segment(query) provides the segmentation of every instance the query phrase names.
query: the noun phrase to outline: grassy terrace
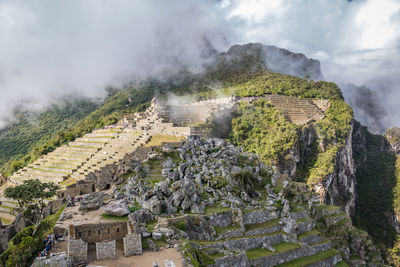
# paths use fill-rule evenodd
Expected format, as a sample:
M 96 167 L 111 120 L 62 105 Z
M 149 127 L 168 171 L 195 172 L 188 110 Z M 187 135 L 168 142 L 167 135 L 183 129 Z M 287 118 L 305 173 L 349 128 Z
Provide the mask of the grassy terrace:
M 339 207 L 331 205 L 322 204 L 318 206 L 317 209 L 320 210 L 324 209 L 329 210 L 333 210 L 340 209 Z
M 295 222 L 299 224 L 300 223 L 311 221 L 313 220 L 307 217 L 300 219 Z
M 338 212 L 340 213 L 336 213 L 326 216 L 323 217 L 325 218 L 331 218 L 343 216 L 346 216 L 346 213 L 342 212 Z
M 5 218 L 0 218 L 0 219 L 2 223 L 3 224 L 7 224 L 8 225 L 12 223 L 12 221 Z
M 69 145 L 69 146 L 69 147 L 78 148 L 82 148 L 89 149 L 87 148 L 92 149 L 97 149 L 97 150 L 101 148 L 97 147 L 95 147 L 85 146 L 71 145 Z
M 0 205 L 1 208 L 9 209 L 10 211 L 14 210 L 14 208 L 9 206 L 4 205 Z
M 246 254 L 249 260 L 251 260 L 256 259 L 275 254 L 281 253 L 300 248 L 300 246 L 295 243 L 284 242 L 273 245 L 273 246 L 276 250 L 275 253 L 263 248 L 257 248 L 251 249 L 246 251 Z
M 265 234 L 259 235 L 243 236 L 235 237 L 227 239 L 228 240 L 237 240 L 245 238 L 252 238 L 263 237 L 272 236 L 280 234 L 284 234 L 284 232 L 282 231 L 278 231 L 276 232 Z M 202 240 L 197 240 L 193 242 L 195 242 L 201 245 L 210 245 L 219 243 L 223 243 L 225 241 L 217 240 L 210 241 Z
M 214 205 L 216 206 L 207 206 L 205 209 L 205 214 L 220 213 L 224 212 L 231 211 L 231 208 L 227 208 L 220 206 Z
M 155 135 L 153 136 L 152 136 L 149 142 L 145 145 L 143 146 L 148 147 L 155 146 L 159 146 L 163 143 L 174 142 L 180 142 L 185 140 L 185 138 L 183 137 L 168 135 Z
M 262 229 L 269 228 L 276 226 L 280 225 L 279 224 L 280 219 L 278 218 L 279 219 L 275 219 L 261 223 L 249 224 L 245 225 L 246 232 L 247 231 L 258 229 Z
M 297 259 L 296 258 L 295 260 L 282 264 L 276 266 L 283 267 L 301 267 L 306 266 L 312 263 L 316 263 L 325 259 L 330 258 L 334 256 L 339 254 L 339 251 L 338 251 L 334 249 L 330 249 L 313 255 Z
M 320 234 L 320 232 L 314 229 L 314 230 L 309 231 L 302 234 L 298 236 L 298 238 L 299 240 L 306 237 L 317 234 Z
M 238 230 L 241 228 L 235 225 L 229 225 L 231 226 L 223 227 L 214 226 L 214 230 L 215 229 L 217 234 L 225 233 L 225 232 L 233 230 Z
M 54 173 L 59 173 L 68 175 L 70 173 L 66 172 L 60 171 L 47 170 L 33 167 L 31 169 L 43 172 Z
M 77 181 L 77 180 L 71 177 L 68 178 L 62 182 L 58 184 L 65 186 L 71 185 L 76 183 Z

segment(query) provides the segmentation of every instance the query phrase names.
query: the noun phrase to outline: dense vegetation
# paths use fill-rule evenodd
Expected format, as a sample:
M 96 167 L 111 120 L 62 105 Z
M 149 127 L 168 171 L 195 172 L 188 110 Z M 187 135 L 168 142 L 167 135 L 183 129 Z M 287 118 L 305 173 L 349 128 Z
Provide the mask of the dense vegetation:
M 303 98 L 329 99 L 332 100 L 344 100 L 340 88 L 335 83 L 322 81 L 317 81 L 317 82 L 289 75 L 276 73 L 265 70 L 251 75 L 252 77 L 248 80 L 225 89 L 227 92 L 231 92 L 235 95 L 240 97 L 251 96 L 260 96 L 268 94 L 278 94 L 292 96 L 297 96 Z
M 149 82 L 137 88 L 128 87 L 109 96 L 97 109 L 94 103 L 89 101 L 85 104 L 79 101 L 70 103 L 64 108 L 55 105 L 45 112 L 41 114 L 36 114 L 40 123 L 36 126 L 29 123 L 28 118 L 28 114 L 24 114 L 18 123 L 7 128 L 0 133 L 0 144 L 2 148 L 0 152 L 0 172 L 8 175 L 38 158 L 39 156 L 52 151 L 57 147 L 100 127 L 117 122 L 124 114 L 144 109 L 153 96 L 158 84 Z M 78 108 L 82 105 L 81 109 Z
M 257 100 L 250 104 L 244 103 L 240 104 L 237 109 L 237 117 L 232 120 L 232 130 L 231 139 L 233 143 L 242 146 L 248 151 L 258 154 L 262 160 L 272 165 L 286 166 L 286 160 L 285 156 L 293 149 L 298 138 L 298 131 L 295 125 L 287 121 L 282 114 L 277 110 L 266 100 Z
M 35 226 L 29 226 L 24 229 L 15 235 L 9 242 L 9 248 L 4 251 L 0 256 L 0 266 L 14 267 L 15 266 L 21 267 L 30 266 L 33 261 L 39 253 L 43 250 L 45 245 L 43 241 L 46 236 L 52 233 L 53 228 L 59 217 L 64 207 L 62 207 L 55 214 L 47 216 L 46 218 L 41 221 L 35 232 Z
M 396 161 L 395 155 L 388 150 L 388 143 L 383 136 L 370 134 L 365 127 L 361 127 L 357 122 L 357 131 L 361 131 L 365 138 L 364 142 L 358 138 L 353 141 L 353 149 L 357 166 L 357 190 L 358 194 L 356 214 L 353 220 L 356 226 L 367 230 L 370 235 L 380 243 L 386 244 L 388 247 L 392 246 L 396 238 L 394 229 L 388 222 L 388 216 L 394 209 L 394 195 L 393 190 L 396 185 L 395 167 Z
M 19 163 L 15 162 L 12 166 L 11 162 L 18 160 L 27 154 L 35 155 L 40 154 L 47 149 L 43 145 L 60 133 L 70 130 L 75 123 L 85 117 L 97 107 L 97 104 L 93 101 L 85 99 L 80 99 L 72 98 L 60 100 L 60 103 L 53 105 L 43 112 L 22 112 L 16 113 L 13 121 L 5 128 L 0 131 L 0 173 L 5 172 L 9 174 L 11 170 L 16 168 Z
M 339 150 L 345 143 L 351 128 L 353 113 L 349 105 L 344 102 L 340 89 L 333 83 L 320 81 L 316 82 L 292 76 L 264 71 L 248 75 L 248 80 L 238 85 L 227 87 L 221 90 L 227 94 L 241 97 L 252 96 L 260 96 L 268 94 L 278 94 L 308 98 L 322 98 L 331 100 L 331 106 L 325 113 L 325 118 L 314 123 L 311 130 L 316 132 L 318 139 L 309 149 L 306 162 L 299 163 L 296 175 L 299 180 L 314 184 L 321 181 L 334 171 L 336 164 L 336 157 Z M 238 107 L 236 117 L 232 122 L 232 130 L 231 139 L 235 144 L 243 146 L 247 150 L 259 154 L 264 161 L 275 164 L 284 168 L 290 159 L 289 154 L 297 146 L 302 146 L 299 138 L 303 129 L 285 120 L 281 113 L 277 111 L 265 101 L 254 101 L 251 105 L 242 104 Z

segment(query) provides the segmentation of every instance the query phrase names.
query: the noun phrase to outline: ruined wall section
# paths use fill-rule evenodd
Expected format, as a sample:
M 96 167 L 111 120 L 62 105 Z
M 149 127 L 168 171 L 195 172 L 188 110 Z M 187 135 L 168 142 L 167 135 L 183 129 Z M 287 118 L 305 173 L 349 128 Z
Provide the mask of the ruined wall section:
M 92 243 L 108 241 L 113 240 L 121 240 L 124 236 L 128 234 L 127 226 L 127 222 L 126 221 L 122 222 L 105 223 L 97 224 L 88 224 L 76 225 L 74 226 L 73 237 L 76 239 L 80 239 L 88 243 Z

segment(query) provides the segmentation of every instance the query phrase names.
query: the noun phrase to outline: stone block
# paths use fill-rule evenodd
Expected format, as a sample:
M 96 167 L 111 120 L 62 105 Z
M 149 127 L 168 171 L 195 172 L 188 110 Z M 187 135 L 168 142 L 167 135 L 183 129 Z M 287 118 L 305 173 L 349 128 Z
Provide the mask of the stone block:
M 113 241 L 105 242 L 100 242 L 96 243 L 96 256 L 97 260 L 111 259 L 115 259 L 116 249 L 116 242 L 114 239 Z
M 123 238 L 124 250 L 124 254 L 127 258 L 129 256 L 142 254 L 142 247 L 141 240 L 141 236 L 136 234 L 128 234 Z

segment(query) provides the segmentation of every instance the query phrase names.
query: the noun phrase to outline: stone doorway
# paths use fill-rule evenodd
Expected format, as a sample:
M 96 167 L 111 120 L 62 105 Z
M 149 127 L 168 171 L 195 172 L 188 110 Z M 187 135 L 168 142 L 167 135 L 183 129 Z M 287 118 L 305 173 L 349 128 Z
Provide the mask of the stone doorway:
M 87 262 L 92 262 L 96 260 L 97 259 L 96 248 L 96 243 L 88 243 L 87 260 Z

